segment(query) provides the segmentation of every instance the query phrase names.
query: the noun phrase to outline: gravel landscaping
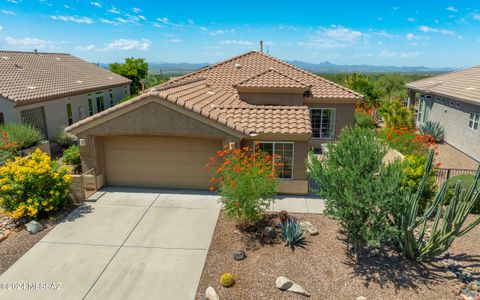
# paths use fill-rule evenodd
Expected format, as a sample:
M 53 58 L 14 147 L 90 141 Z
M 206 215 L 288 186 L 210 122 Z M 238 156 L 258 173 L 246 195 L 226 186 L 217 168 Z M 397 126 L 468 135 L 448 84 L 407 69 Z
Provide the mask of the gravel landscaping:
M 455 241 L 448 256 L 426 263 L 420 264 L 407 260 L 393 251 L 373 251 L 358 260 L 349 250 L 339 229 L 339 224 L 334 220 L 323 215 L 303 214 L 292 214 L 299 221 L 309 221 L 318 229 L 319 234 L 315 236 L 307 235 L 305 248 L 297 248 L 293 252 L 280 238 L 268 240 L 266 244 L 254 243 L 235 227 L 235 223 L 227 220 L 225 214 L 221 211 L 204 268 L 196 299 L 202 299 L 208 286 L 212 286 L 218 293 L 221 299 L 303 299 L 307 297 L 278 289 L 276 283 L 277 277 L 284 276 L 301 286 L 311 295 L 310 299 L 355 299 L 362 296 L 368 299 L 464 299 L 460 292 L 467 286 L 457 278 L 463 276 L 459 272 L 471 279 L 480 280 L 480 226 Z M 220 286 L 219 279 L 224 272 L 234 274 L 236 283 L 231 289 Z M 247 257 L 239 262 L 233 259 L 233 252 L 244 249 Z M 271 220 L 279 222 L 274 216 Z
M 8 218 L 4 215 L 0 215 L 0 234 L 5 235 L 5 238 L 0 243 L 0 274 L 2 274 L 50 231 L 58 224 L 66 218 L 66 217 L 75 207 L 71 206 L 56 213 L 52 218 L 38 221 L 43 226 L 43 230 L 35 234 L 30 234 L 26 229 L 25 224 L 15 224 Z

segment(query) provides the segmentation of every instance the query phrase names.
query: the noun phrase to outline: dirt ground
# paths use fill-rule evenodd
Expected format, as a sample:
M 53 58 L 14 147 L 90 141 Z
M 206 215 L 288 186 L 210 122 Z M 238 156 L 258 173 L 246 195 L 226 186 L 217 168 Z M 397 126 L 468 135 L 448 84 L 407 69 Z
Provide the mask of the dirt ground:
M 320 235 L 307 237 L 306 249 L 298 248 L 293 251 L 282 242 L 271 245 L 264 245 L 255 250 L 247 250 L 247 243 L 236 231 L 234 223 L 227 220 L 223 212 L 221 212 L 209 251 L 197 293 L 197 299 L 201 299 L 209 285 L 213 286 L 222 299 L 305 299 L 305 297 L 287 292 L 283 292 L 276 288 L 275 281 L 278 276 L 284 276 L 303 286 L 311 295 L 310 299 L 355 299 L 361 295 L 369 299 L 458 299 L 460 290 L 460 283 L 452 272 L 446 270 L 443 259 L 421 264 L 410 261 L 400 256 L 393 250 L 373 256 L 368 256 L 357 261 L 348 249 L 343 236 L 339 231 L 339 224 L 334 220 L 322 215 L 300 214 L 293 215 L 300 221 L 309 221 L 317 227 Z M 471 271 L 472 276 L 479 279 L 480 275 L 480 227 L 477 227 L 468 234 L 456 240 L 450 251 L 452 259 Z M 219 278 L 224 273 L 232 273 L 236 279 L 236 284 L 228 289 L 219 285 Z M 248 257 L 242 261 L 235 261 L 232 256 L 233 252 L 241 249 L 245 249 Z

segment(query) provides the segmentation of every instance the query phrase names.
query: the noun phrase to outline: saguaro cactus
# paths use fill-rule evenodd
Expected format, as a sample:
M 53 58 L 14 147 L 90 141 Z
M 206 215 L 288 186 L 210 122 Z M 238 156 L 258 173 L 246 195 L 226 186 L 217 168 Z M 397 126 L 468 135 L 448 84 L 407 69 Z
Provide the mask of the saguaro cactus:
M 451 245 L 456 238 L 464 235 L 480 223 L 480 216 L 467 226 L 463 226 L 467 217 L 471 211 L 475 203 L 480 200 L 480 167 L 478 168 L 473 182 L 468 190 L 463 188 L 460 181 L 456 183 L 454 195 L 450 200 L 448 204 L 444 210 L 444 204 L 446 200 L 448 182 L 443 183 L 432 204 L 428 206 L 422 216 L 418 216 L 420 199 L 425 188 L 429 173 L 432 167 L 434 151 L 430 151 L 425 170 L 420 186 L 416 193 L 407 197 L 407 204 L 402 213 L 394 218 L 394 222 L 398 229 L 398 233 L 396 242 L 400 250 L 410 259 L 419 261 L 435 257 L 445 252 Z M 430 236 L 426 238 L 426 231 L 430 229 Z M 435 215 L 433 220 L 430 219 Z

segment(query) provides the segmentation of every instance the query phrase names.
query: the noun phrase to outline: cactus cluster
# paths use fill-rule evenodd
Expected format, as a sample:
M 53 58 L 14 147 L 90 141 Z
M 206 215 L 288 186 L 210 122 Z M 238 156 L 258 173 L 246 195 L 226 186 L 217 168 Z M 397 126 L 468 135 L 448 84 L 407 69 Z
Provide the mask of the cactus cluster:
M 433 202 L 427 207 L 422 215 L 418 217 L 419 209 L 419 203 L 427 182 L 428 175 L 432 167 L 434 152 L 435 151 L 431 150 L 427 161 L 424 174 L 419 188 L 416 193 L 407 197 L 407 204 L 401 213 L 394 218 L 394 222 L 398 230 L 396 241 L 399 248 L 409 259 L 420 261 L 438 256 L 447 251 L 455 239 L 467 233 L 477 225 L 480 224 L 480 216 L 467 226 L 463 226 L 468 216 L 476 202 L 480 200 L 480 166 L 478 169 L 474 178 L 473 184 L 467 189 L 463 188 L 460 181 L 456 183 L 454 194 L 448 205 L 444 208 L 443 206 L 446 200 L 448 184 L 447 181 L 442 185 Z M 431 231 L 427 239 L 426 237 L 426 231 Z

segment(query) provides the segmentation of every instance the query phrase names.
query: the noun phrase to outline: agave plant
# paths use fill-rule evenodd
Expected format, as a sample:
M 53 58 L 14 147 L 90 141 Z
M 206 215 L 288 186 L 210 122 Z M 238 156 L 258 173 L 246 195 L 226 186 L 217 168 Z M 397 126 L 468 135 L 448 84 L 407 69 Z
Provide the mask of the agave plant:
M 407 197 L 407 204 L 402 213 L 395 217 L 394 222 L 398 230 L 396 241 L 399 248 L 409 259 L 420 261 L 438 256 L 447 251 L 456 238 L 464 235 L 480 223 L 480 217 L 464 227 L 466 219 L 476 202 L 480 200 L 480 167 L 478 168 L 473 183 L 468 189 L 462 188 L 460 181 L 456 183 L 454 194 L 447 207 L 443 210 L 443 205 L 446 199 L 448 185 L 447 181 L 442 185 L 435 198 L 432 204 L 428 206 L 422 216 L 418 217 L 419 203 L 427 181 L 429 172 L 432 166 L 434 151 L 430 151 L 424 174 L 419 188 L 416 193 Z M 430 227 L 429 220 L 434 216 L 433 222 Z M 425 233 L 430 230 L 429 238 Z
M 303 235 L 303 231 L 300 225 L 296 220 L 292 219 L 288 219 L 282 223 L 281 224 L 282 234 L 286 241 L 286 246 L 290 246 L 291 249 L 294 250 L 296 246 L 302 247 L 303 248 L 305 244 L 305 238 Z
M 427 121 L 419 126 L 419 130 L 422 135 L 428 135 L 432 137 L 436 142 L 440 142 L 443 141 L 444 135 L 444 129 L 442 125 L 438 122 L 432 121 Z

